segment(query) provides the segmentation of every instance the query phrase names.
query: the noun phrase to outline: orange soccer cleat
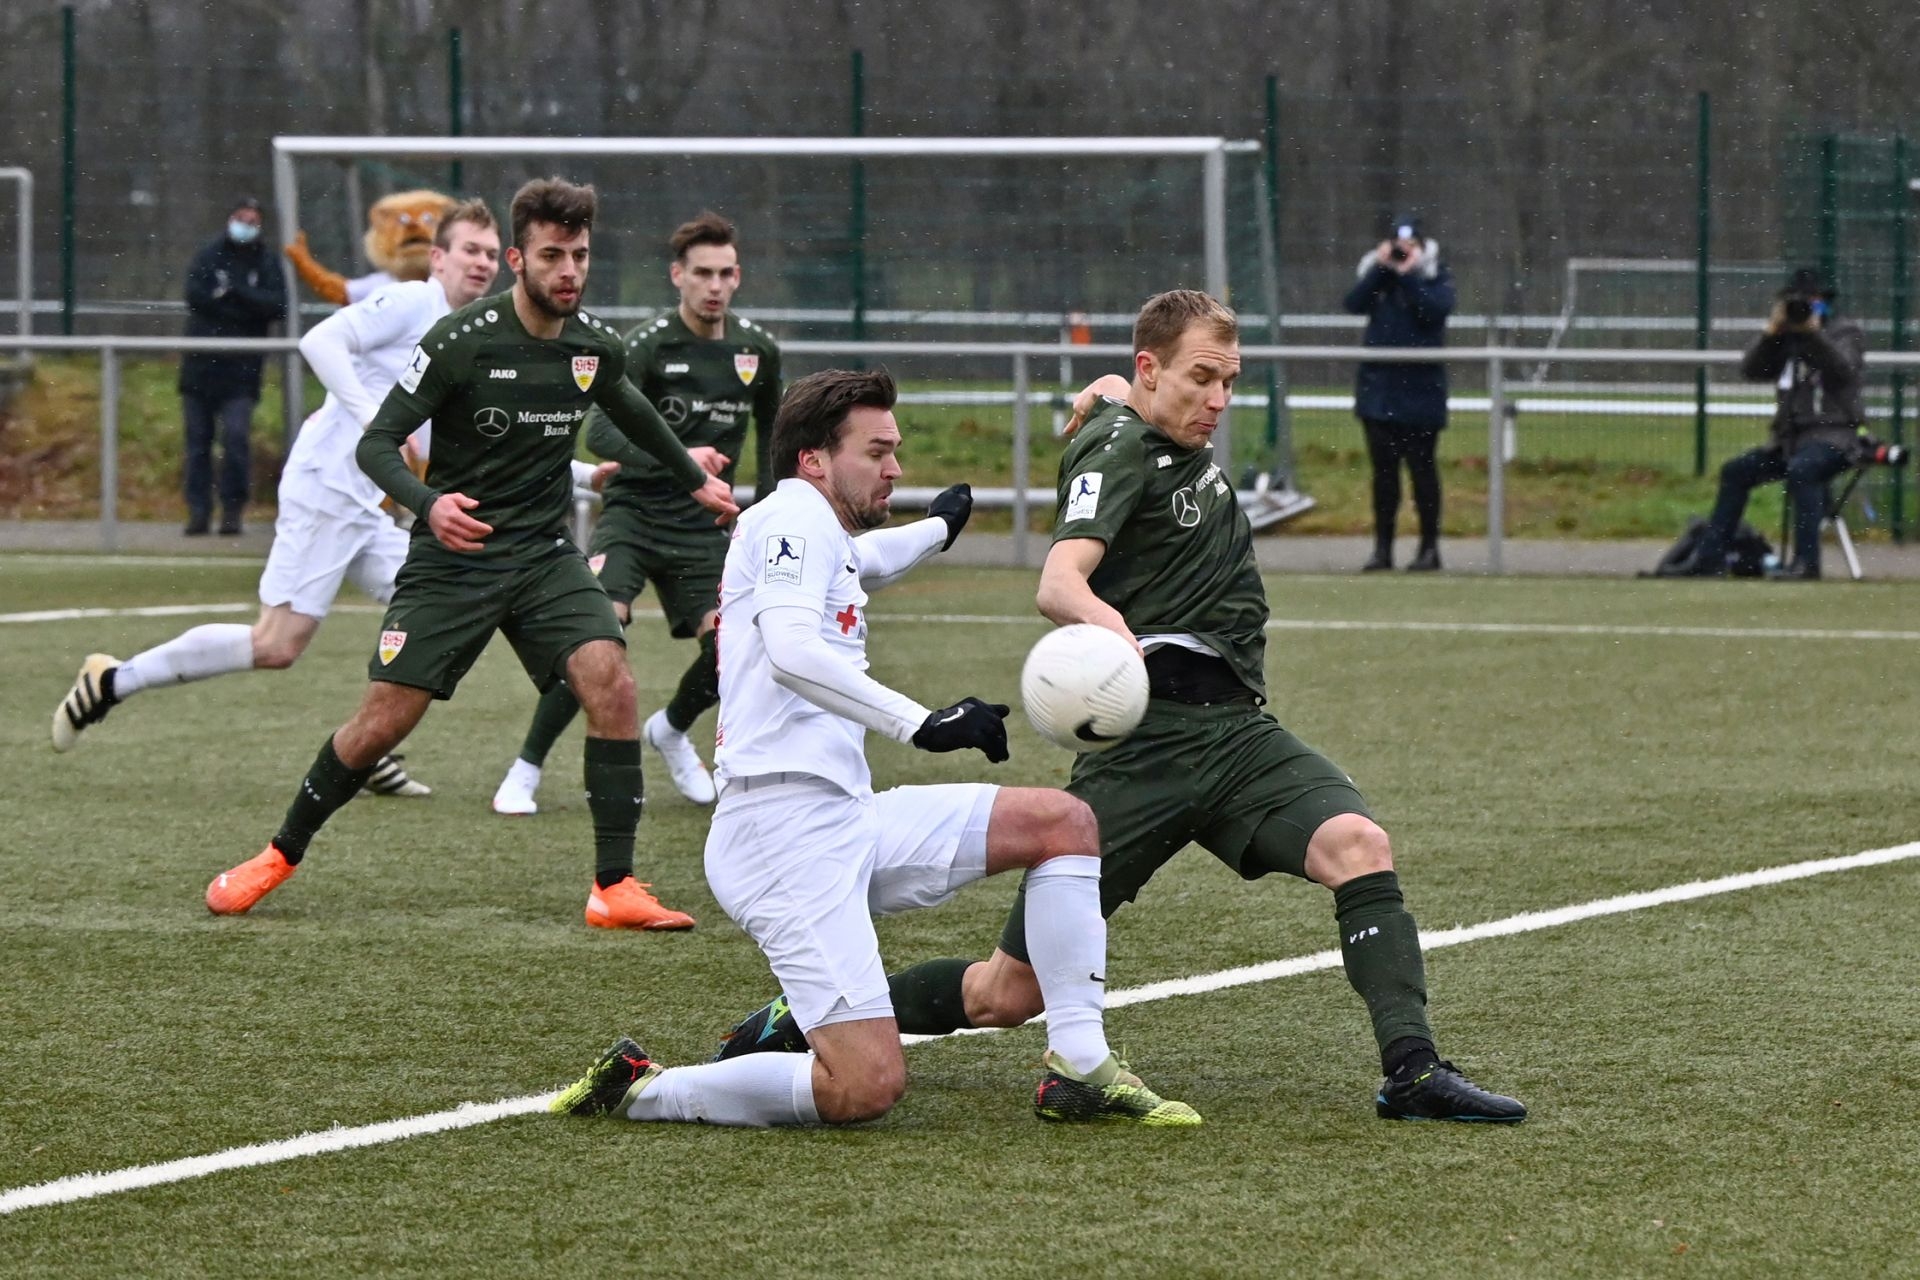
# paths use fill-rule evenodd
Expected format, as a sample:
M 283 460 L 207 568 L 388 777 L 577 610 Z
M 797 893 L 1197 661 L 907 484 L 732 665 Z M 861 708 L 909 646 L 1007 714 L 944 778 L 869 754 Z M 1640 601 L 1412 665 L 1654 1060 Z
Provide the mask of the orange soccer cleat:
M 215 878 L 206 891 L 206 906 L 215 915 L 235 915 L 245 913 L 292 875 L 297 868 L 295 864 L 288 862 L 276 846 L 270 843 L 263 852 Z
M 665 907 L 648 890 L 652 887 L 629 876 L 606 888 L 596 886 L 591 892 L 585 911 L 585 922 L 592 927 L 661 930 L 691 929 L 696 923 L 691 916 Z

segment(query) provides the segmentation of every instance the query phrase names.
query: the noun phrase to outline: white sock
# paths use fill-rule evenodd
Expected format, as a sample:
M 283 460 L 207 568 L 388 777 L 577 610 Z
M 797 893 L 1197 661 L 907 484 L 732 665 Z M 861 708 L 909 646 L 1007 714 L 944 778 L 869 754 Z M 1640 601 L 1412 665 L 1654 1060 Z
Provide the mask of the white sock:
M 254 662 L 252 628 L 243 624 L 208 624 L 192 628 L 172 640 L 133 656 L 121 664 L 114 676 L 115 698 L 122 699 L 153 686 L 197 681 L 222 674 L 253 669 Z
M 1104 1034 L 1103 1018 L 1107 928 L 1099 904 L 1100 859 L 1093 855 L 1054 856 L 1030 871 L 1026 883 L 1026 938 L 1031 960 L 1044 1000 L 1049 1048 L 1076 1071 L 1084 1075 L 1101 1065 L 1111 1053 Z
M 628 1106 L 627 1117 L 637 1121 L 674 1121 L 750 1127 L 819 1124 L 819 1117 L 813 1098 L 812 1078 L 814 1057 L 811 1053 L 758 1053 L 709 1064 L 666 1069 Z
M 516 758 L 511 765 L 506 780 L 522 785 L 530 793 L 537 790 L 543 771 L 542 766 L 530 763 L 520 758 Z

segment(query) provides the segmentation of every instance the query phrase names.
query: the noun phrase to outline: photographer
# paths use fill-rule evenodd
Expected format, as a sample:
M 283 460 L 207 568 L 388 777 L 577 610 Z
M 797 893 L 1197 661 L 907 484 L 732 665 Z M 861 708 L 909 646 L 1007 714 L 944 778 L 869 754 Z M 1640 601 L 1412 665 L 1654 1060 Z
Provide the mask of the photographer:
M 1812 269 L 1797 269 L 1777 297 L 1764 332 L 1747 348 L 1740 368 L 1748 380 L 1776 382 L 1777 404 L 1769 444 L 1734 457 L 1722 467 L 1716 502 L 1690 571 L 1704 577 L 1726 573 L 1726 547 L 1742 517 L 1751 490 L 1761 484 L 1784 479 L 1793 515 L 1793 563 L 1779 577 L 1819 579 L 1819 534 L 1826 507 L 1828 481 L 1854 464 L 1861 446 L 1857 428 L 1866 421 L 1863 404 L 1864 337 L 1860 324 L 1837 313 L 1836 294 Z
M 1400 500 L 1399 465 L 1404 460 L 1409 474 L 1419 526 L 1419 549 L 1409 571 L 1440 570 L 1438 547 L 1441 499 L 1435 454 L 1438 434 L 1447 424 L 1447 375 L 1441 363 L 1361 363 L 1356 376 L 1355 413 L 1363 425 L 1371 467 L 1375 549 L 1363 571 L 1391 569 L 1396 516 Z M 1389 227 L 1389 237 L 1360 260 L 1357 280 L 1343 302 L 1347 312 L 1368 317 L 1363 344 L 1370 347 L 1438 347 L 1444 344 L 1446 322 L 1456 302 L 1451 275 L 1440 259 L 1438 242 L 1425 237 L 1418 217 L 1400 214 Z

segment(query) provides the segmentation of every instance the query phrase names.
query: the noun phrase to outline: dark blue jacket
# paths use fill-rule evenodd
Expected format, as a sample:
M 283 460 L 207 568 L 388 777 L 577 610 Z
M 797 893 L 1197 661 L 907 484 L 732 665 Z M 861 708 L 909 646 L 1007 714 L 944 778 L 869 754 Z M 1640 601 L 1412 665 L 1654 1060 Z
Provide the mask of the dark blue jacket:
M 1347 312 L 1368 316 L 1363 345 L 1371 347 L 1443 347 L 1446 322 L 1457 301 L 1450 273 L 1438 255 L 1438 245 L 1428 240 L 1428 254 L 1421 266 L 1404 276 L 1368 256 L 1363 262 L 1359 278 L 1343 302 Z M 1411 429 L 1438 430 L 1447 426 L 1447 380 L 1445 364 L 1363 363 L 1357 367 L 1354 413 L 1362 420 Z
M 196 254 L 189 268 L 185 296 L 189 308 L 187 336 L 259 338 L 267 336 L 270 326 L 286 317 L 287 292 L 278 254 L 261 240 L 238 246 L 223 234 Z M 263 356 L 249 353 L 187 353 L 182 359 L 178 385 L 181 392 L 216 401 L 242 396 L 259 399 Z

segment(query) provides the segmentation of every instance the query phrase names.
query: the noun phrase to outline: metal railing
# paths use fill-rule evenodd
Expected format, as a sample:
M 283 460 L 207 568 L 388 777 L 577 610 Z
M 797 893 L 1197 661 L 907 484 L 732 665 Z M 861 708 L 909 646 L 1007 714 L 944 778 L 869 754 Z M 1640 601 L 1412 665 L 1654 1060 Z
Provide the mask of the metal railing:
M 1488 440 L 1487 555 L 1490 572 L 1503 572 L 1506 439 L 1510 393 L 1523 388 L 1507 381 L 1507 369 L 1545 360 L 1555 364 L 1612 364 L 1696 369 L 1739 364 L 1740 351 L 1564 349 L 1549 352 L 1537 347 L 1368 348 L 1356 346 L 1242 346 L 1244 363 L 1441 363 L 1484 367 Z M 1030 471 L 1033 408 L 1058 404 L 1061 391 L 1034 387 L 1034 361 L 1070 358 L 1111 361 L 1112 372 L 1128 370 L 1133 353 L 1129 345 L 1111 344 L 845 342 L 797 341 L 782 344 L 784 354 L 864 358 L 899 357 L 959 357 L 1004 359 L 1011 368 L 1011 486 L 1006 490 L 981 490 L 976 499 L 983 506 L 1004 505 L 1013 511 L 1013 551 L 1016 564 L 1031 564 L 1033 508 L 1052 506 L 1052 487 L 1033 487 Z M 233 352 L 284 354 L 298 351 L 292 339 L 224 339 L 176 337 L 0 336 L 0 351 L 64 351 L 97 353 L 101 361 L 100 432 L 100 544 L 105 551 L 118 545 L 118 459 L 122 353 Z M 1215 457 L 1224 475 L 1234 475 L 1231 417 L 1224 417 L 1214 436 Z M 1870 353 L 1868 368 L 1920 370 L 1920 353 Z M 936 490 L 903 488 L 895 495 L 903 508 L 924 504 Z

